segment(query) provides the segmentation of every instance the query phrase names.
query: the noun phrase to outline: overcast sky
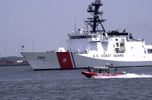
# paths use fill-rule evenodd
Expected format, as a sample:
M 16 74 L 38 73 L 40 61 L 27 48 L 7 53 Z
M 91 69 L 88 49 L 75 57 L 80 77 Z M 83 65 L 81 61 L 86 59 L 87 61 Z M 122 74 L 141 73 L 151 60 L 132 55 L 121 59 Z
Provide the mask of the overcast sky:
M 66 41 L 68 38 L 67 34 L 74 30 L 74 12 L 76 15 L 76 28 L 84 28 L 84 21 L 83 23 L 84 18 L 90 17 L 90 13 L 87 13 L 87 9 L 89 4 L 95 0 L 0 0 L 0 54 L 2 57 L 7 55 L 8 56 L 18 56 L 21 49 L 21 44 L 25 46 L 24 51 L 31 52 L 31 51 L 38 52 L 45 52 L 50 50 L 54 50 L 58 47 L 62 45 L 62 46 L 67 47 Z M 152 5 L 152 0 L 102 0 L 103 6 L 99 9 L 104 12 L 103 17 L 107 20 L 104 24 L 106 31 L 119 29 L 122 32 L 124 28 L 128 33 L 132 32 L 135 39 L 140 39 L 138 38 L 145 39 L 146 44 L 152 44 L 152 8 L 151 3 Z

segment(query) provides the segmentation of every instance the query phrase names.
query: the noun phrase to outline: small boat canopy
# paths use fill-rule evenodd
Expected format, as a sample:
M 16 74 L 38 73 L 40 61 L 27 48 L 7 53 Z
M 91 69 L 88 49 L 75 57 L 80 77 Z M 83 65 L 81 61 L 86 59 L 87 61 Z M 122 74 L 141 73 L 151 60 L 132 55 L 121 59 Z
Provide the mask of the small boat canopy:
M 97 73 L 108 73 L 109 75 L 109 67 L 94 67 L 94 72 Z
M 94 69 L 109 69 L 109 67 L 94 67 Z

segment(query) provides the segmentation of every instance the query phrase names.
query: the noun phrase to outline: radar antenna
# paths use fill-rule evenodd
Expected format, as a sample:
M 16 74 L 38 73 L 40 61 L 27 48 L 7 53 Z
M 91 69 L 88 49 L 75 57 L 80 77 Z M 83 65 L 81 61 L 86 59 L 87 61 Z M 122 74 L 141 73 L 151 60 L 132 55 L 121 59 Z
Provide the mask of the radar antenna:
M 104 5 L 101 3 L 101 0 L 95 0 L 95 2 L 91 3 L 88 7 L 87 12 L 88 12 L 94 17 L 92 18 L 86 18 L 89 20 L 85 21 L 85 22 L 92 27 L 92 29 L 91 33 L 102 32 L 106 32 L 102 24 L 103 21 L 104 23 L 105 19 L 99 18 L 99 16 L 102 16 L 103 12 L 102 11 L 98 11 L 100 7 L 100 6 Z M 101 24 L 102 30 L 97 30 L 99 24 Z

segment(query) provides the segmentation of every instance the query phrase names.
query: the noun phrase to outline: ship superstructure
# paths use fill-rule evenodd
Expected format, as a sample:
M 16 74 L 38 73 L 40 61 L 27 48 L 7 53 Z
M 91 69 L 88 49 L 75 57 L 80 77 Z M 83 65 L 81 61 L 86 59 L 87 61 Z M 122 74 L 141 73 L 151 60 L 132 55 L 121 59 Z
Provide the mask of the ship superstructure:
M 89 66 L 93 67 L 96 66 L 103 66 L 106 64 L 112 64 L 114 68 L 115 67 L 137 67 L 148 66 L 152 66 L 152 45 L 146 45 L 144 40 L 143 39 L 139 39 L 137 40 L 133 38 L 132 33 L 126 33 L 126 32 L 125 28 L 123 32 L 119 32 L 119 30 L 113 31 L 106 31 L 103 25 L 101 24 L 106 20 L 102 18 L 103 11 L 99 11 L 100 6 L 102 6 L 101 0 L 95 0 L 95 2 L 91 3 L 88 7 L 87 12 L 91 14 L 93 18 L 88 18 L 85 22 L 87 26 L 86 30 L 80 29 L 77 30 L 79 31 L 72 32 L 68 34 L 69 39 L 67 40 L 68 44 L 68 48 L 59 47 L 56 51 L 48 52 L 22 52 L 22 54 L 27 60 L 31 66 L 34 70 L 53 69 L 60 69 L 83 68 Z M 91 30 L 88 29 L 88 26 L 90 26 Z

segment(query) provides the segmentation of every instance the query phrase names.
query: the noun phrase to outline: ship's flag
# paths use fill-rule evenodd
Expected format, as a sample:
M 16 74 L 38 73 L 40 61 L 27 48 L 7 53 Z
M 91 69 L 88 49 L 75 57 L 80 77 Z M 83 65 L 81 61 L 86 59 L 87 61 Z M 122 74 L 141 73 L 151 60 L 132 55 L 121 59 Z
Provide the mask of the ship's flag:
M 22 51 L 23 53 L 23 48 L 26 46 L 22 45 L 21 48 L 22 46 Z

